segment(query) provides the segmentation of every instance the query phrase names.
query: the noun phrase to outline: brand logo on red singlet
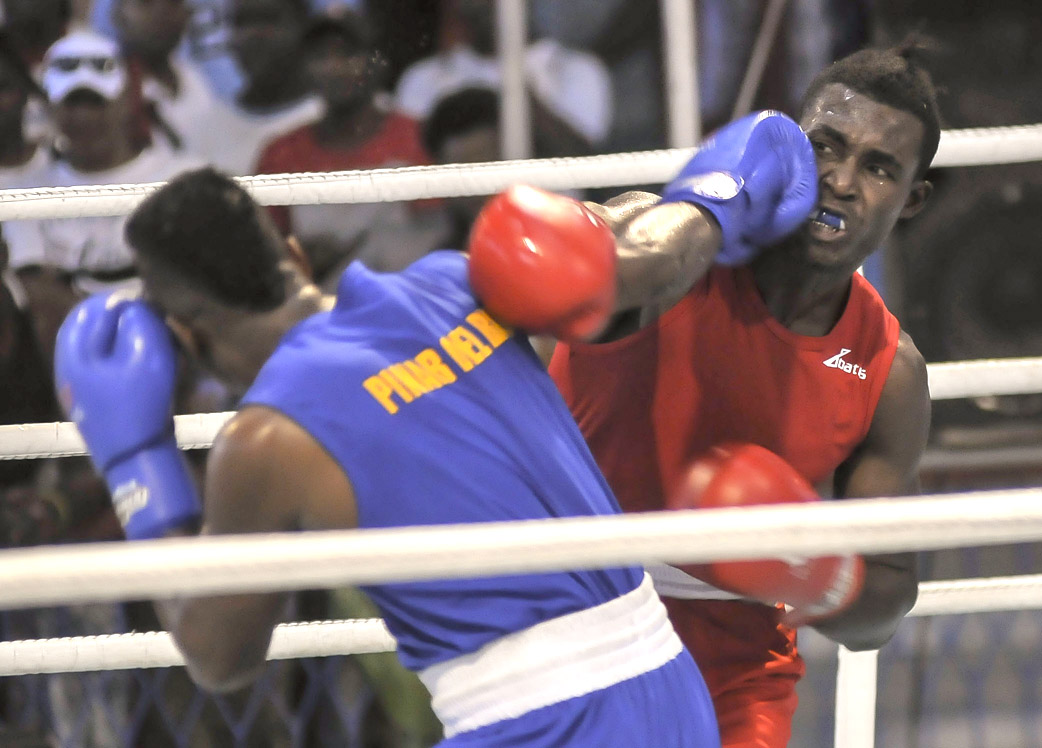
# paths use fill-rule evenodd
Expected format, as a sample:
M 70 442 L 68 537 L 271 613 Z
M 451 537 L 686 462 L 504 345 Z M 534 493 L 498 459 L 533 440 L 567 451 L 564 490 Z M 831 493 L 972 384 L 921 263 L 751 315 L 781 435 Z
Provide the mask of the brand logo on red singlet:
M 831 368 L 836 368 L 856 376 L 863 381 L 867 378 L 867 373 L 865 369 L 859 365 L 849 363 L 842 358 L 851 352 L 851 349 L 846 348 L 842 348 L 839 353 L 823 361 L 824 365 Z

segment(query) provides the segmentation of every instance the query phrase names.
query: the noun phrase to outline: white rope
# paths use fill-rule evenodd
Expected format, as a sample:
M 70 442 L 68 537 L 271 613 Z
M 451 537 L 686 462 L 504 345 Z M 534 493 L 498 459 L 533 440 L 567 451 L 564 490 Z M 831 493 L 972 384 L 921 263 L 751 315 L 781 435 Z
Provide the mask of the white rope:
M 1033 609 L 1042 609 L 1042 574 L 986 578 L 938 582 L 925 582 L 920 585 L 919 599 L 908 616 L 916 617 Z
M 1042 392 L 1042 358 L 1009 358 L 929 364 L 928 371 L 930 392 L 932 400 L 942 400 L 995 395 L 1028 394 Z
M 1042 575 L 1021 576 L 921 583 L 919 590 L 919 599 L 908 616 L 927 616 L 1037 609 L 1042 608 Z M 838 748 L 869 748 L 875 744 L 870 733 L 874 729 L 877 682 L 876 668 L 878 652 L 849 652 L 839 647 L 839 671 L 836 683 L 836 725 L 834 745 Z
M 993 395 L 1024 394 L 1042 392 L 1042 358 L 1022 358 L 930 364 L 928 368 L 931 397 L 936 400 Z M 49 423 L 0 426 L 0 460 L 42 458 L 82 455 L 87 454 L 85 446 L 74 425 L 70 423 Z M 183 449 L 210 448 L 219 429 L 235 413 L 228 412 L 174 417 L 178 442 Z
M 971 128 L 942 131 L 937 153 L 930 165 L 935 168 L 989 165 L 1030 162 L 1042 159 L 1042 124 L 994 128 Z
M 381 202 L 455 196 L 492 194 L 520 182 L 555 190 L 565 190 L 577 187 L 611 187 L 629 184 L 661 183 L 669 179 L 691 154 L 690 148 L 588 157 L 495 162 L 464 165 L 410 167 L 364 171 L 292 174 L 238 178 L 260 204 L 278 205 Z M 162 183 L 0 191 L 0 220 L 121 215 L 128 213 Z
M 183 665 L 183 659 L 167 632 L 145 633 L 0 642 L 0 676 L 160 667 Z M 921 583 L 919 601 L 909 616 L 930 616 L 1010 610 L 1042 609 L 1042 574 L 1001 578 L 971 579 Z M 267 656 L 269 660 L 332 656 L 394 651 L 396 643 L 381 619 L 359 619 L 343 621 L 322 621 L 281 625 L 276 627 Z
M 184 665 L 184 660 L 168 632 L 143 633 L 0 642 L 0 676 L 165 667 Z M 266 659 L 275 660 L 395 651 L 396 642 L 380 618 L 355 620 L 329 621 L 278 625 L 274 632 Z
M 425 527 L 188 538 L 5 550 L 0 552 L 0 609 L 105 601 L 167 598 L 175 596 L 340 587 L 469 576 L 494 576 L 636 564 L 705 562 L 710 560 L 914 550 L 1042 541 L 1042 488 L 904 498 L 833 501 L 808 504 Z
M 87 454 L 86 447 L 75 425 L 69 422 L 55 423 L 8 425 L 0 426 L 0 460 L 77 456 Z M 209 448 L 222 425 L 235 413 L 233 412 L 218 413 L 176 416 L 174 420 L 177 440 L 182 449 Z
M 514 183 L 522 182 L 554 190 L 600 187 L 620 187 L 637 184 L 661 184 L 670 180 L 694 151 L 690 149 L 673 149 L 575 158 L 563 158 L 343 172 L 269 175 L 238 179 L 262 205 L 279 205 L 381 202 L 495 193 Z M 0 220 L 126 215 L 160 183 L 0 191 Z M 1012 163 L 1042 160 L 1042 124 L 1013 127 L 943 131 L 934 165 L 944 167 Z

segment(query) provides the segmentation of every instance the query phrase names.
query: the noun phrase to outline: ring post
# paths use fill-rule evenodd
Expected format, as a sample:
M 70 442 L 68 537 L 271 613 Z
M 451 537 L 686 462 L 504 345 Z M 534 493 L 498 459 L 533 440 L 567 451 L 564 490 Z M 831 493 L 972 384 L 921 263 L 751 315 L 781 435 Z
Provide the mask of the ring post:
M 874 737 L 876 702 L 878 650 L 853 652 L 840 645 L 838 656 L 838 669 L 836 687 L 836 703 L 834 745 L 838 748 L 874 748 Z

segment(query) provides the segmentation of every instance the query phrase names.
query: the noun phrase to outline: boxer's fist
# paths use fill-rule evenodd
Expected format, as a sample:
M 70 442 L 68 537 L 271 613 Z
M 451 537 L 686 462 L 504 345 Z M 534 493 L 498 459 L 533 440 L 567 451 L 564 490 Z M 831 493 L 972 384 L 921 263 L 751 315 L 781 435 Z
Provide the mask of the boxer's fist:
M 748 263 L 762 248 L 779 240 L 807 220 L 817 201 L 818 172 L 812 146 L 798 124 L 784 114 L 772 110 L 749 115 L 723 127 L 705 142 L 663 192 L 663 202 L 691 202 L 702 206 L 712 214 L 721 227 L 723 242 L 717 261 L 728 266 Z
M 129 539 L 159 537 L 166 529 L 193 521 L 200 514 L 199 503 L 175 441 L 172 407 L 176 370 L 176 356 L 171 333 L 146 303 L 117 294 L 97 294 L 78 304 L 63 322 L 56 339 L 55 376 L 60 402 L 80 430 L 96 468 L 106 476 L 115 508 Z
M 767 603 L 783 602 L 795 608 L 790 620 L 805 622 L 837 613 L 851 603 L 860 592 L 864 574 L 864 561 L 859 555 L 798 559 L 715 562 L 681 567 L 686 571 L 722 589 Z M 706 455 L 693 462 L 667 501 L 667 508 L 674 509 L 741 507 L 754 505 L 819 501 L 817 493 L 785 460 L 765 448 L 752 444 L 726 444 L 714 448 Z
M 491 199 L 479 214 L 471 231 L 468 249 L 470 281 L 475 294 L 484 307 L 501 322 L 534 334 L 549 334 L 568 342 L 592 339 L 603 329 L 612 314 L 615 296 L 615 239 L 607 225 L 577 200 L 526 186 L 514 186 Z
M 67 317 L 60 329 L 56 341 L 55 370 L 60 399 L 88 445 L 97 467 L 103 471 L 124 456 L 173 432 L 172 405 L 176 371 L 176 353 L 169 330 L 144 302 L 115 295 L 97 294 L 78 304 Z

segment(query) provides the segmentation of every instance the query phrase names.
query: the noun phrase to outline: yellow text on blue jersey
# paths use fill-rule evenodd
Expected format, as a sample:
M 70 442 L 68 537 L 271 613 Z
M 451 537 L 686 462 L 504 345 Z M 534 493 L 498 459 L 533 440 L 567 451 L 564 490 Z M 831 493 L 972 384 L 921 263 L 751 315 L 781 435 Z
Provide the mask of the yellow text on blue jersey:
M 510 338 L 510 332 L 499 324 L 484 310 L 479 309 L 466 316 L 466 325 L 459 324 L 438 340 L 441 353 L 433 347 L 426 348 L 413 357 L 386 367 L 364 381 L 362 386 L 390 414 L 396 414 L 402 405 L 410 403 L 422 396 L 457 381 L 458 375 L 446 360 L 450 361 L 463 373 L 469 372 L 488 358 L 492 352 Z

